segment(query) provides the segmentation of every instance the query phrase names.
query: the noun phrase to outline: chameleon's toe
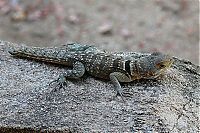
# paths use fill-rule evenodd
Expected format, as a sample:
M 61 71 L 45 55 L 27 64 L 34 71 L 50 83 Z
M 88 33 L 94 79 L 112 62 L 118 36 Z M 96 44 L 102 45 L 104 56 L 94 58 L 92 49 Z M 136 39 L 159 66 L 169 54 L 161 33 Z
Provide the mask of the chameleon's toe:
M 123 92 L 117 91 L 116 97 L 119 96 L 120 96 L 123 101 L 124 103 L 125 101 L 124 97 L 122 93 Z
M 56 85 L 52 91 L 56 92 L 56 91 L 61 89 L 65 89 L 65 86 L 67 86 L 66 80 L 64 76 L 62 75 L 60 75 L 59 78 L 51 82 L 50 83 L 49 85 L 52 85 L 54 83 L 56 83 Z

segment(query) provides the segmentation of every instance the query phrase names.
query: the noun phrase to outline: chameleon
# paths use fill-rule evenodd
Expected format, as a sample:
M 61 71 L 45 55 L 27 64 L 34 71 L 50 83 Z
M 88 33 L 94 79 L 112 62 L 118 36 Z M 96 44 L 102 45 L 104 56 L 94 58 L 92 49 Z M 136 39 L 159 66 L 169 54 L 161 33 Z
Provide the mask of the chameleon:
M 135 80 L 142 79 L 155 79 L 165 72 L 171 66 L 173 62 L 173 58 L 171 56 L 158 52 L 154 52 L 145 56 L 139 58 L 135 58 L 126 52 L 118 53 L 107 52 L 99 49 L 94 46 L 75 43 L 65 44 L 63 47 L 51 47 L 47 48 L 22 46 L 17 47 L 13 46 L 7 51 L 12 55 L 18 57 L 34 59 L 39 61 L 48 62 L 60 65 L 64 65 L 72 68 L 73 69 L 68 69 L 55 80 L 51 82 L 57 82 L 59 88 L 65 87 L 67 79 L 75 79 L 80 78 L 86 73 L 94 77 L 109 80 L 111 81 L 118 95 L 123 98 L 122 92 L 123 92 L 122 88 L 120 84 L 122 82 L 131 82 Z

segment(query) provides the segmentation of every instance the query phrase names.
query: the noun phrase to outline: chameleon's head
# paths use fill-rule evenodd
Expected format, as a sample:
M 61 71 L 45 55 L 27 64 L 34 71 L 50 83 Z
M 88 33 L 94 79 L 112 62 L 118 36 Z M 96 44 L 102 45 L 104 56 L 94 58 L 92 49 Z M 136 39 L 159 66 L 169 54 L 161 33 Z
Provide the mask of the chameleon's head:
M 166 69 L 167 69 L 172 65 L 173 61 L 172 57 L 168 56 L 170 55 L 165 55 L 159 52 L 155 52 L 151 54 L 151 55 L 140 58 L 137 64 L 134 66 L 137 74 L 136 76 L 135 74 L 136 78 L 141 79 L 139 78 L 152 79 L 157 77 L 161 74 L 164 73 Z M 133 73 L 132 75 L 134 75 L 134 70 Z

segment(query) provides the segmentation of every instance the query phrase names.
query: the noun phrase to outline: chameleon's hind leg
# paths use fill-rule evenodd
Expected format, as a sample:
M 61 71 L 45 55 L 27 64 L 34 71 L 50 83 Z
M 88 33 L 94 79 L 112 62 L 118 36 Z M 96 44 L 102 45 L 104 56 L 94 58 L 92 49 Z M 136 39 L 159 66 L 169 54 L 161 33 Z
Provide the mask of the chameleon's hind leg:
M 51 91 L 57 91 L 57 89 L 60 89 L 67 85 L 66 83 L 66 79 L 75 79 L 79 78 L 83 76 L 85 72 L 85 68 L 83 64 L 83 63 L 76 61 L 78 62 L 74 62 L 73 64 L 73 68 L 72 70 L 68 70 L 64 73 L 60 75 L 58 79 L 51 82 L 50 84 L 54 82 L 58 83 L 54 89 L 54 90 Z

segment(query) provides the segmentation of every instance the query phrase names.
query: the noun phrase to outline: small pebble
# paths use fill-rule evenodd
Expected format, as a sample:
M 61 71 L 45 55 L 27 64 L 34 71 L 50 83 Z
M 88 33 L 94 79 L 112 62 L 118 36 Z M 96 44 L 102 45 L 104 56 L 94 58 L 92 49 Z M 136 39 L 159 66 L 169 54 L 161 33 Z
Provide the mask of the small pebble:
M 103 35 L 113 34 L 112 33 L 112 26 L 113 28 L 112 24 L 107 22 L 108 23 L 105 23 L 98 27 L 98 32 Z

